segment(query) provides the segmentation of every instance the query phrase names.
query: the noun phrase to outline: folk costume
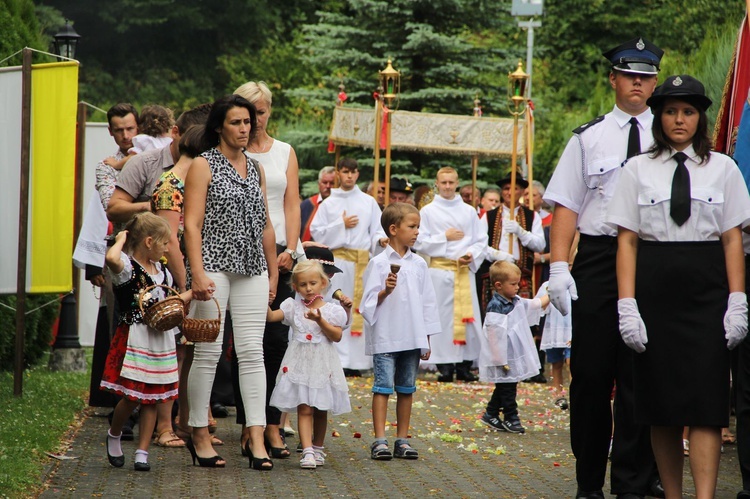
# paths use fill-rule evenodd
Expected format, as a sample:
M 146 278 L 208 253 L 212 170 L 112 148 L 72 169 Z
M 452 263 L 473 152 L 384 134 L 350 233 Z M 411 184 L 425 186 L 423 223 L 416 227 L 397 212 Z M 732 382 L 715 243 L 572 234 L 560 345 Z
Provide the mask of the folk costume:
M 571 446 L 576 459 L 576 476 L 580 493 L 600 491 L 604 484 L 607 464 L 611 457 L 611 493 L 616 494 L 629 493 L 646 494 L 657 476 L 648 427 L 635 423 L 633 405 L 633 351 L 624 344 L 619 333 L 617 304 L 618 296 L 615 264 L 617 247 L 616 230 L 604 222 L 625 159 L 649 148 L 653 141 L 651 130 L 653 116 L 649 108 L 637 116 L 632 116 L 615 106 L 611 112 L 577 128 L 562 154 L 544 196 L 546 202 L 563 206 L 578 214 L 577 225 L 580 235 L 577 255 L 571 273 L 577 287 L 578 300 L 572 302 L 572 325 L 570 405 L 571 409 Z M 656 75 L 663 51 L 646 40 L 637 37 L 604 54 L 611 62 L 613 71 L 652 75 Z M 611 394 L 616 383 L 614 433 Z M 553 262 L 564 266 L 567 272 L 567 262 Z M 550 289 L 556 276 L 550 275 Z
M 134 259 L 123 253 L 120 258 L 124 265 L 122 272 L 112 276 L 112 280 L 119 309 L 118 326 L 111 344 L 100 386 L 102 390 L 111 391 L 130 400 L 137 401 L 143 404 L 152 404 L 178 398 L 178 372 L 174 337 L 177 329 L 163 332 L 153 329 L 145 324 L 139 308 L 139 294 L 150 286 L 157 284 L 172 285 L 171 275 L 164 265 L 156 263 L 158 273 L 152 276 Z M 152 288 L 149 292 L 151 296 L 144 304 L 144 308 L 166 297 L 163 288 Z
M 381 212 L 375 200 L 356 187 L 346 192 L 340 188 L 332 189 L 331 194 L 320 206 L 311 224 L 311 233 L 314 240 L 331 248 L 336 266 L 342 270 L 342 274 L 336 274 L 331 281 L 331 290 L 341 289 L 343 293 L 352 298 L 354 305 L 352 323 L 349 333 L 345 332 L 336 347 L 340 355 L 343 368 L 355 370 L 368 369 L 372 367 L 372 359 L 365 354 L 364 322 L 358 310 L 362 297 L 364 271 L 372 255 L 379 247 L 379 240 L 386 237 L 380 223 Z M 346 212 L 347 216 L 357 215 L 359 222 L 354 228 L 346 229 L 342 215 Z
M 433 201 L 420 210 L 421 219 L 420 230 L 415 249 L 430 257 L 429 272 L 436 294 L 442 333 L 432 339 L 430 363 L 439 364 L 451 364 L 477 360 L 479 352 L 479 335 L 481 331 L 481 317 L 474 275 L 483 262 L 487 241 L 487 232 L 472 206 L 465 204 L 457 194 L 452 200 L 437 195 Z M 445 233 L 448 228 L 456 228 L 464 232 L 464 237 L 457 241 L 448 241 Z M 467 253 L 471 253 L 472 259 L 468 266 L 458 266 L 458 259 Z

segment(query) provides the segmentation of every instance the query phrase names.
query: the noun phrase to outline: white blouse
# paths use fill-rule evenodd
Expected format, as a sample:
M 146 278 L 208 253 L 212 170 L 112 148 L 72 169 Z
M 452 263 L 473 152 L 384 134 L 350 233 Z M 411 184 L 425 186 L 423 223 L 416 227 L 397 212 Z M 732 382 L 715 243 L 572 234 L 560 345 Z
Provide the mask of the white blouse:
M 750 221 L 750 195 L 739 168 L 730 157 L 712 151 L 706 164 L 700 164 L 700 159 L 691 146 L 683 151 L 688 157 L 685 163 L 690 175 L 691 195 L 691 216 L 682 226 L 678 226 L 670 216 L 672 180 L 677 164 L 673 157 L 675 150 L 665 152 L 653 159 L 647 153 L 634 157 L 624 167 L 608 210 L 606 222 L 614 228 L 620 226 L 638 233 L 640 239 L 652 241 L 700 241 L 719 240 L 721 234 L 736 226 L 746 227 Z

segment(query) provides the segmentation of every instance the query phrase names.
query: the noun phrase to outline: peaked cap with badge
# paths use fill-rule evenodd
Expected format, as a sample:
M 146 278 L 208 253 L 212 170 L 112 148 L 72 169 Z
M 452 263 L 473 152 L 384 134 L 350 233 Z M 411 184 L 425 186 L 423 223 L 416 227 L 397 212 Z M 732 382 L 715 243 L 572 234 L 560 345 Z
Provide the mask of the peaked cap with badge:
M 632 73 L 648 75 L 656 75 L 660 69 L 659 64 L 664 52 L 658 47 L 646 39 L 639 37 L 628 41 L 602 54 L 606 58 L 610 61 L 612 70 L 628 73 Z
M 685 101 L 702 109 L 704 112 L 711 106 L 712 102 L 705 94 L 705 89 L 703 84 L 692 76 L 691 75 L 677 75 L 669 76 L 662 85 L 657 87 L 652 95 L 647 101 L 647 105 L 652 108 L 658 107 L 662 105 L 667 98 L 676 98 Z

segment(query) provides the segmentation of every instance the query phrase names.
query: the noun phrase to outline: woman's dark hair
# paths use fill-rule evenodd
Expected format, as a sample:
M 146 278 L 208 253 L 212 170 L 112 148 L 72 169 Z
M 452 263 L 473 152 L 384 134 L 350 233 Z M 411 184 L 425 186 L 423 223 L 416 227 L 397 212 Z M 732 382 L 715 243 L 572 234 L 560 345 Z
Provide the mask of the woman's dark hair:
M 190 158 L 196 158 L 207 149 L 203 149 L 203 142 L 204 126 L 198 125 L 194 125 L 189 128 L 181 135 L 178 146 L 180 154 Z
M 701 158 L 701 162 L 704 163 L 709 159 L 712 143 L 708 133 L 708 124 L 706 112 L 699 106 L 687 99 L 681 99 L 677 97 L 672 98 L 686 102 L 694 107 L 699 114 L 699 119 L 695 135 L 693 136 L 692 143 L 693 148 L 696 154 Z M 664 152 L 668 152 L 672 148 L 668 138 L 665 133 L 662 124 L 662 116 L 664 111 L 665 105 L 663 104 L 652 109 L 654 115 L 652 127 L 652 132 L 654 140 L 654 145 L 647 152 L 653 159 Z
M 213 103 L 205 125 L 203 136 L 203 149 L 207 150 L 219 144 L 220 134 L 217 130 L 222 128 L 228 111 L 235 107 L 242 107 L 248 109 L 251 123 L 251 129 L 248 140 L 252 140 L 257 132 L 256 110 L 254 105 L 241 96 L 235 94 L 231 94 L 220 98 Z

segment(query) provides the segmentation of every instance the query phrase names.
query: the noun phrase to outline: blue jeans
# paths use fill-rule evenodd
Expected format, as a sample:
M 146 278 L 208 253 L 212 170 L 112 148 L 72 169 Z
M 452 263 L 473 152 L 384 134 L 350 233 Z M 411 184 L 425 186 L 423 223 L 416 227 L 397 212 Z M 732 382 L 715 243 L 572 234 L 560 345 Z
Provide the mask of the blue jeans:
M 419 348 L 413 350 L 376 354 L 373 355 L 374 381 L 372 392 L 379 394 L 391 394 L 395 391 L 397 393 L 410 394 L 416 392 L 416 380 L 421 352 Z

